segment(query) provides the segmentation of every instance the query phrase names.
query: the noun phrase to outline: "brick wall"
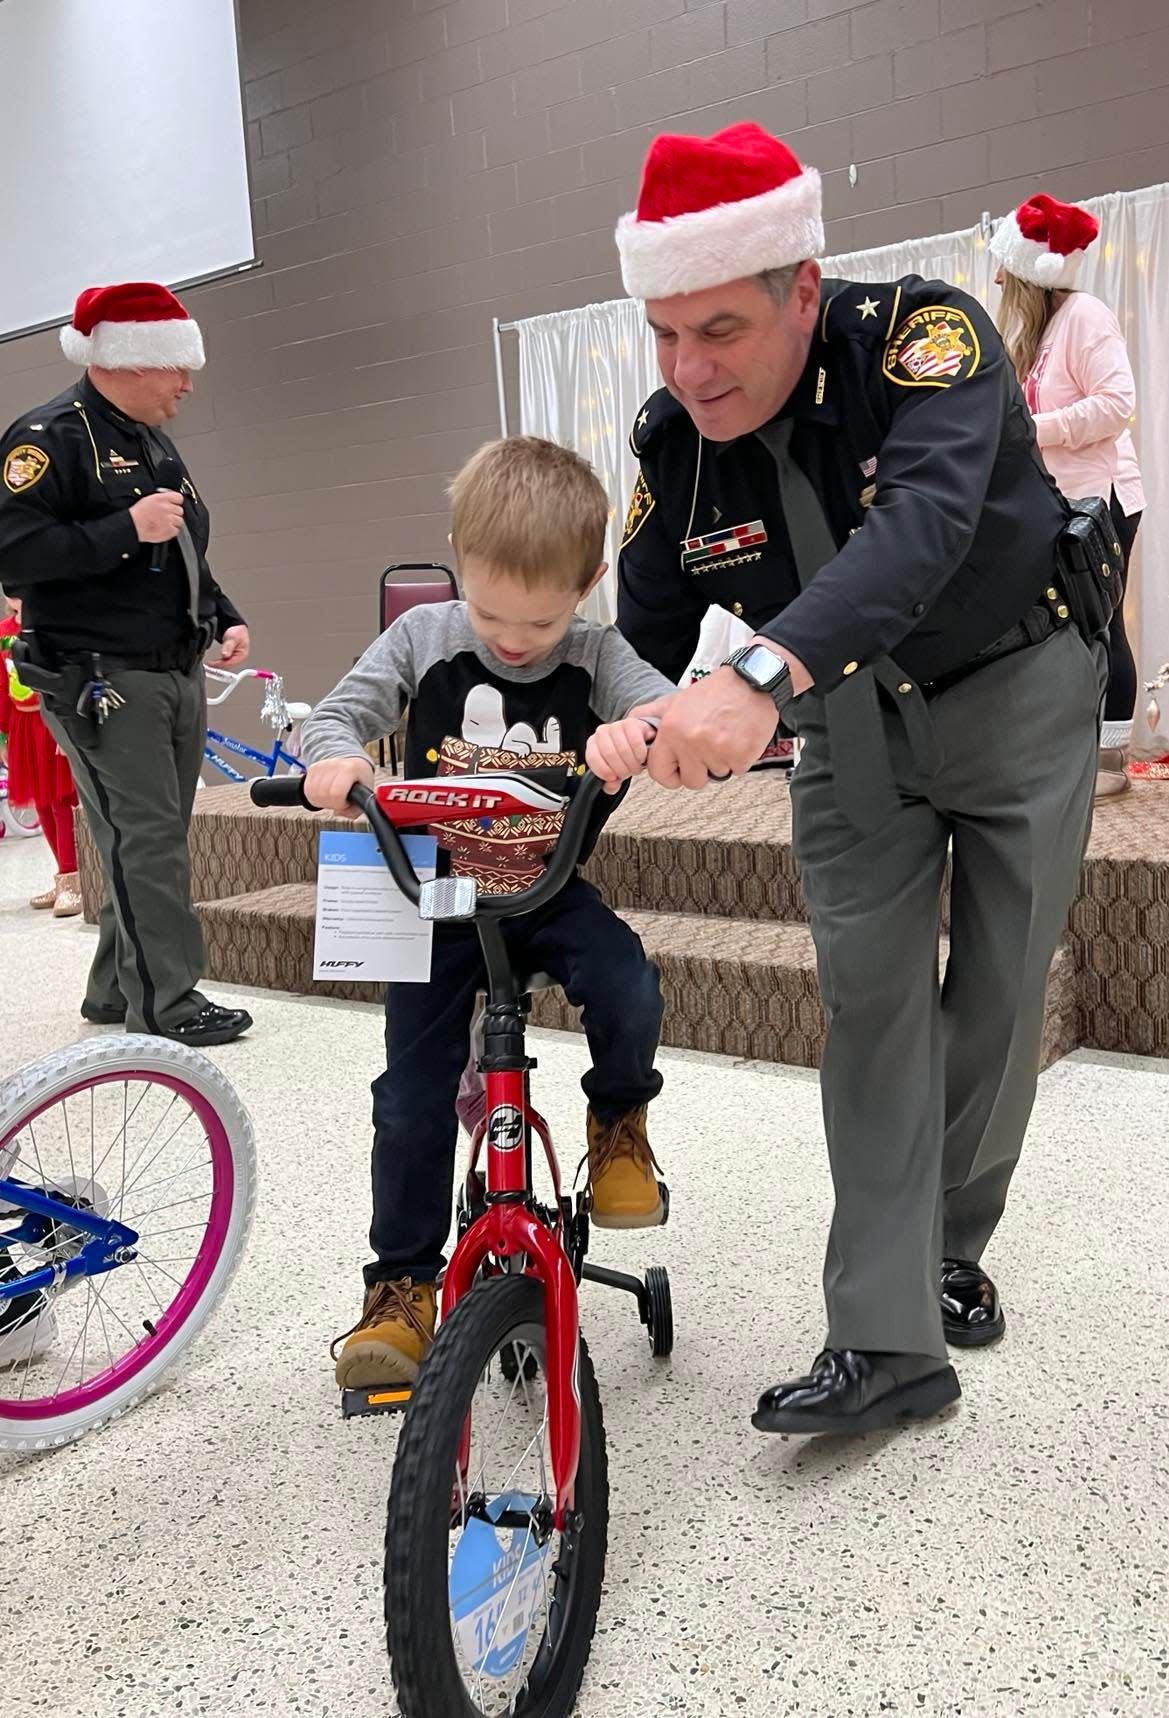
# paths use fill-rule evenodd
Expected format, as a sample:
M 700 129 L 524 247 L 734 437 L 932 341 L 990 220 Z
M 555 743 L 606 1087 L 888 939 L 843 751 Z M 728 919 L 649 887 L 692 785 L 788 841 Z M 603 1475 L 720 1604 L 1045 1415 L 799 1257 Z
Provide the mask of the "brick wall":
M 181 444 L 214 510 L 216 568 L 253 623 L 260 658 L 284 669 L 299 696 L 319 694 L 371 636 L 377 575 L 386 560 L 444 557 L 446 476 L 498 423 L 489 321 L 572 306 L 620 293 L 611 228 L 632 199 L 646 142 L 661 128 L 704 131 L 752 117 L 780 132 L 824 174 L 829 248 L 844 251 L 973 223 L 984 208 L 999 214 L 1039 182 L 1056 194 L 1084 196 L 1169 179 L 1169 18 L 1162 0 L 882 0 L 859 6 L 821 0 L 331 0 L 240 0 L 260 272 L 190 294 L 208 336 L 210 364 L 181 420 Z M 0 420 L 68 383 L 51 335 L 0 347 Z

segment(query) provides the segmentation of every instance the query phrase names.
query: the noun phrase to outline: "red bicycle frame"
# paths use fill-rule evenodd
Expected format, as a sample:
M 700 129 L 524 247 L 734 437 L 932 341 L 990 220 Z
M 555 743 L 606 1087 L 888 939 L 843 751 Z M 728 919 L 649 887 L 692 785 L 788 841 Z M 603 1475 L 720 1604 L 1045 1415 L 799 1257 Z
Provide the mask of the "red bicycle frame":
M 484 1140 L 487 1152 L 486 1207 L 462 1234 L 446 1270 L 442 1291 L 442 1318 L 447 1319 L 489 1260 L 523 1259 L 523 1271 L 543 1283 L 550 1456 L 555 1489 L 554 1522 L 560 1530 L 573 1509 L 581 1440 L 578 1284 L 565 1243 L 559 1171 L 546 1122 L 531 1108 L 519 980 L 510 965 L 500 926 L 501 919 L 518 910 L 529 910 L 534 892 L 552 894 L 560 885 L 550 865 L 542 880 L 522 896 L 491 904 L 497 911 L 475 917 L 487 967 L 488 995 L 482 1067 L 486 1080 L 486 1112 L 473 1143 L 472 1168 Z M 563 808 L 567 801 L 522 778 L 497 775 L 394 782 L 377 788 L 382 813 L 394 826 L 519 815 L 536 809 Z M 531 1165 L 532 1131 L 541 1139 L 555 1185 L 556 1221 L 550 1224 L 534 1204 Z M 471 1437 L 469 1416 L 459 1455 L 465 1481 Z M 569 871 L 577 856 L 568 850 L 578 842 L 568 842 L 558 873 Z M 583 834 L 585 806 L 573 821 Z

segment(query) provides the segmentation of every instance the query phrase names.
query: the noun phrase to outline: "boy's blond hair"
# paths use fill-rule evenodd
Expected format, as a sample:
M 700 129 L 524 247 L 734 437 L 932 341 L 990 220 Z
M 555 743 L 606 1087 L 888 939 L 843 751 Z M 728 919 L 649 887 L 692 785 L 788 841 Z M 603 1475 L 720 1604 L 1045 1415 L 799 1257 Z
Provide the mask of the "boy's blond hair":
M 604 539 L 611 503 L 590 464 L 575 452 L 538 437 L 514 436 L 486 443 L 469 459 L 447 489 L 452 503 L 452 541 L 457 557 L 472 555 L 496 571 L 514 575 L 531 588 L 552 582 L 583 591 L 604 558 Z

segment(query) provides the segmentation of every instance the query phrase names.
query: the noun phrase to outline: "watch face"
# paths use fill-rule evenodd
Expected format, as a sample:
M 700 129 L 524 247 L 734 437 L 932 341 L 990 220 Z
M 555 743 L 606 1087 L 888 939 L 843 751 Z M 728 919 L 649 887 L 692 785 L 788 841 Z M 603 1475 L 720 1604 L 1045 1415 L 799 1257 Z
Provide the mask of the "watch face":
M 756 645 L 749 650 L 741 660 L 741 665 L 747 676 L 762 689 L 768 689 L 786 670 L 786 664 L 781 657 L 764 646 Z

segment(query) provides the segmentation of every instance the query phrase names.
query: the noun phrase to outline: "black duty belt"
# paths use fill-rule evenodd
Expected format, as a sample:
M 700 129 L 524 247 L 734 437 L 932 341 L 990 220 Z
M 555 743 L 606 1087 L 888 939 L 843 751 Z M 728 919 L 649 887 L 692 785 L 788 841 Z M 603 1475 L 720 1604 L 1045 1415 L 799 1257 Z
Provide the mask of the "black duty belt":
M 100 661 L 103 672 L 109 674 L 131 671 L 190 673 L 200 661 L 207 646 L 194 639 L 157 648 L 151 651 L 133 654 L 110 654 L 103 650 L 92 652 L 64 652 L 59 659 L 64 663 L 89 667 L 96 656 Z
M 1039 603 L 1025 617 L 968 662 L 929 681 L 918 683 L 921 694 L 929 701 L 994 661 L 1035 645 L 1070 623 L 1065 606 L 1062 617 L 1057 607 L 1054 613 L 1046 603 Z

